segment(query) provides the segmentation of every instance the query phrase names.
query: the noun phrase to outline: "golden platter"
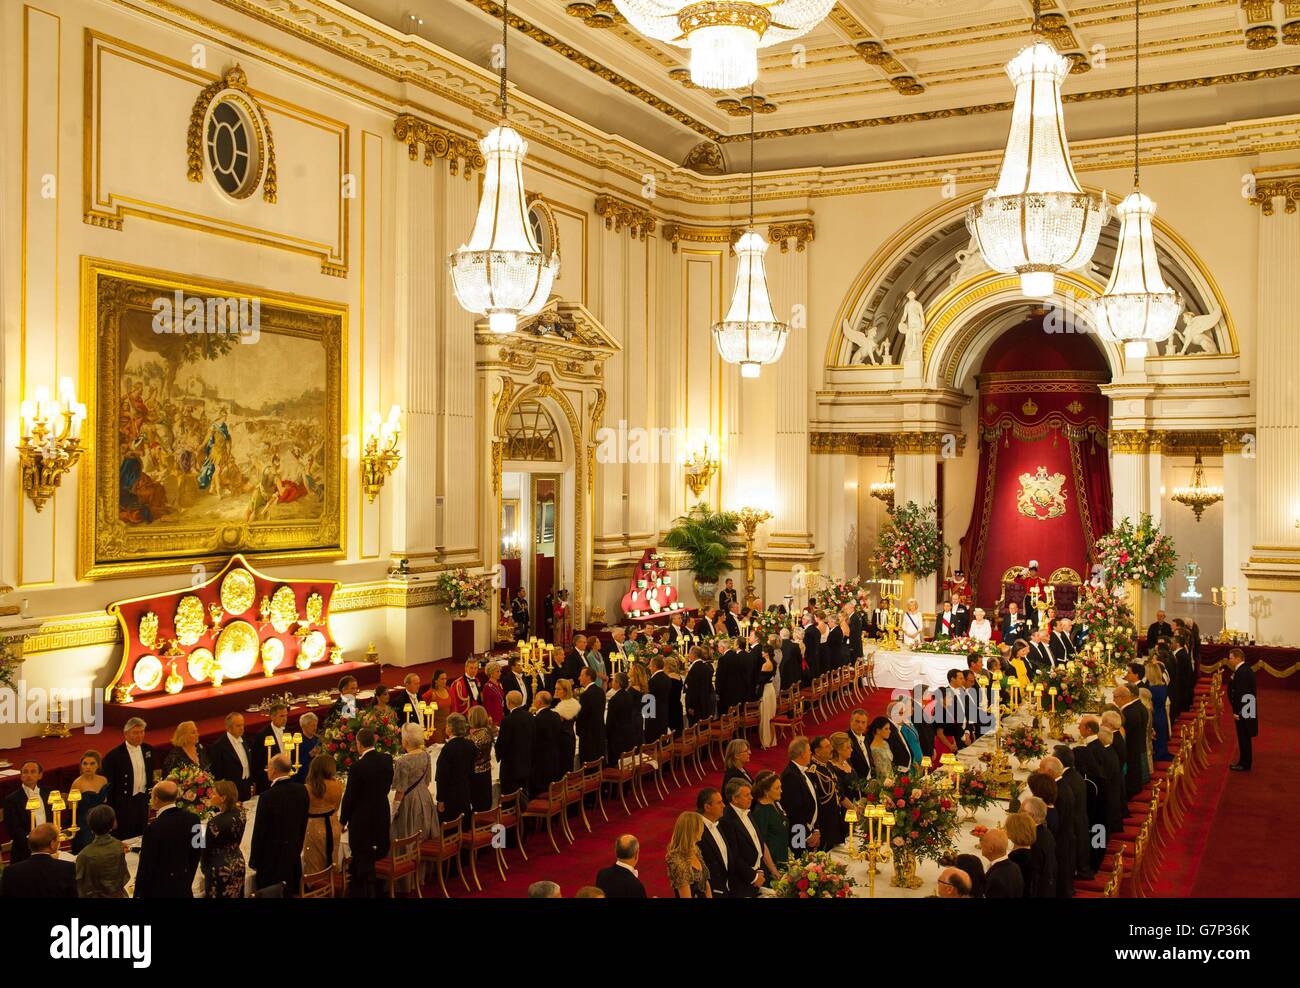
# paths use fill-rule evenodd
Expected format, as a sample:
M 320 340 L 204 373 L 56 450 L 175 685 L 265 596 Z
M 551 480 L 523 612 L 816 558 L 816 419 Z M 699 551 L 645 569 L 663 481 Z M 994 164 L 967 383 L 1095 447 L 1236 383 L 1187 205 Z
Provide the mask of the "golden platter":
M 138 638 L 142 646 L 147 649 L 151 649 L 156 645 L 159 620 L 158 616 L 154 611 L 149 611 L 140 617 L 138 628 Z
M 153 654 L 146 654 L 138 658 L 133 668 L 132 677 L 135 685 L 138 690 L 145 692 L 156 689 L 163 679 L 163 669 L 161 661 Z
M 270 618 L 271 624 L 277 633 L 285 633 L 292 625 L 298 621 L 297 602 L 293 589 L 286 585 L 278 588 L 271 597 Z
M 245 621 L 234 621 L 225 627 L 219 635 L 216 646 L 216 661 L 224 677 L 231 679 L 243 677 L 251 671 L 259 655 L 259 636 L 254 627 Z
M 256 595 L 255 581 L 251 573 L 247 570 L 237 568 L 230 571 L 223 579 L 220 590 L 221 604 L 228 613 L 235 615 L 242 615 L 252 606 Z
M 323 633 L 314 629 L 301 639 L 300 649 L 302 654 L 306 657 L 309 663 L 314 663 L 319 661 L 324 657 L 327 646 L 327 641 Z
M 305 604 L 306 618 L 308 622 L 313 625 L 319 625 L 323 612 L 323 599 L 320 593 L 314 592 L 308 596 Z
M 187 661 L 187 668 L 191 678 L 201 682 L 210 678 L 215 665 L 215 661 L 212 651 L 205 647 L 199 647 L 190 652 Z
M 285 651 L 283 642 L 278 638 L 269 638 L 261 645 L 261 654 L 264 672 L 269 676 L 282 663 Z
M 206 630 L 206 613 L 203 603 L 197 596 L 188 595 L 180 599 L 174 618 L 174 625 L 177 637 L 182 645 L 189 646 L 197 643 Z

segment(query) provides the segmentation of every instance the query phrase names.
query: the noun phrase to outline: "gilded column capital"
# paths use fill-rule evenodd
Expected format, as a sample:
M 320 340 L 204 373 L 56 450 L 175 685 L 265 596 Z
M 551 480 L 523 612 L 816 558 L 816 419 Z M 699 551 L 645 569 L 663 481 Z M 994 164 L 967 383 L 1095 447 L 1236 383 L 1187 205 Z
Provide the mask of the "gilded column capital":
M 450 174 L 457 175 L 463 166 L 465 180 L 470 179 L 474 170 L 484 168 L 486 163 L 476 141 L 443 128 L 410 114 L 400 114 L 394 122 L 394 135 L 397 140 L 406 143 L 410 160 L 415 161 L 423 147 L 423 163 L 429 167 L 437 157 L 448 160 Z
M 1274 212 L 1273 200 L 1280 197 L 1284 199 L 1284 209 L 1287 214 L 1294 214 L 1300 201 L 1300 176 L 1272 178 L 1255 178 L 1254 193 L 1248 200 L 1252 205 L 1259 205 L 1264 216 L 1272 216 Z
M 815 226 L 813 220 L 808 219 L 789 222 L 771 224 L 768 229 L 768 238 L 770 243 L 778 244 L 782 253 L 788 252 L 788 241 L 794 239 L 797 252 L 803 252 L 806 248 L 807 244 L 813 242 L 815 235 Z
M 644 240 L 649 233 L 653 233 L 656 227 L 656 221 L 647 208 L 604 193 L 596 197 L 594 210 L 597 215 L 604 218 L 606 229 L 613 229 L 616 233 L 626 227 L 634 238 Z
M 955 432 L 923 432 L 915 431 L 890 433 L 828 432 L 810 432 L 810 452 L 817 454 L 834 454 L 864 456 L 884 456 L 894 454 L 931 454 L 947 456 L 962 455 L 966 445 L 966 434 Z

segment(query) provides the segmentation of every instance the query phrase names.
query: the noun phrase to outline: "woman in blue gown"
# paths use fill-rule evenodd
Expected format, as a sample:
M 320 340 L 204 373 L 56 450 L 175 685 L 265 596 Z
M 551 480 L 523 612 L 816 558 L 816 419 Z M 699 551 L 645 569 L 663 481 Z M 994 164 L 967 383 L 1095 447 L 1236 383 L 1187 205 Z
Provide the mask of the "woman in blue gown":
M 1152 724 L 1154 735 L 1152 743 L 1153 761 L 1157 763 L 1173 759 L 1168 747 L 1170 736 L 1170 726 L 1168 714 L 1169 680 L 1168 669 L 1173 657 L 1164 646 L 1158 649 L 1154 659 L 1148 659 L 1145 668 L 1145 682 L 1151 694 L 1152 706 Z
M 102 759 L 98 751 L 90 750 L 83 754 L 80 763 L 80 775 L 70 784 L 70 789 L 80 792 L 81 796 L 76 817 L 78 830 L 72 839 L 70 851 L 74 855 L 91 842 L 95 836 L 86 824 L 90 810 L 106 801 L 109 780 L 101 774 Z

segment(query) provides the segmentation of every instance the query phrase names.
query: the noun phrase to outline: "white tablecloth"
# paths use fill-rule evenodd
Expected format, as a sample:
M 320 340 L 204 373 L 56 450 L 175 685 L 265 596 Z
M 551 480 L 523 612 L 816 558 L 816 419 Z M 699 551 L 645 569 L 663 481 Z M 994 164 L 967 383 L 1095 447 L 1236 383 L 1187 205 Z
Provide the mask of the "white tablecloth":
M 946 685 L 948 671 L 952 669 L 966 670 L 967 665 L 965 653 L 938 654 L 897 650 L 877 649 L 873 654 L 875 663 L 874 680 L 880 688 L 910 690 L 918 683 L 931 688 Z

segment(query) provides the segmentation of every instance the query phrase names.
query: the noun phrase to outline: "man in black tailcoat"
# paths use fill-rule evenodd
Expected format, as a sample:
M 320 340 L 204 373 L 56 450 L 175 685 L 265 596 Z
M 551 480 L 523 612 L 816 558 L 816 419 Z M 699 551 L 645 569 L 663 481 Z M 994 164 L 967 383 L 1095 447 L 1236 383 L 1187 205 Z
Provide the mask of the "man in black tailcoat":
M 1255 674 L 1251 665 L 1246 662 L 1243 649 L 1233 647 L 1228 654 L 1228 665 L 1232 673 L 1228 689 L 1236 731 L 1239 752 L 1238 761 L 1229 767 L 1235 771 L 1251 771 L 1253 758 L 1253 740 L 1258 734 L 1258 700 Z
M 534 718 L 523 704 L 523 695 L 517 690 L 511 690 L 505 697 L 507 712 L 503 718 L 495 743 L 495 749 L 500 768 L 500 793 L 508 795 L 522 789 L 527 797 L 531 773 L 535 730 Z
M 393 761 L 390 755 L 375 750 L 375 734 L 372 728 L 364 727 L 357 731 L 356 742 L 359 755 L 350 770 L 339 813 L 340 824 L 347 831 L 351 856 L 350 897 L 373 898 L 376 892 L 375 862 L 388 854 L 390 845 L 390 814 L 388 797 L 393 777 Z
M 149 789 L 154 767 L 153 748 L 143 741 L 146 728 L 144 720 L 133 716 L 125 724 L 123 730 L 123 742 L 109 751 L 104 758 L 101 770 L 108 780 L 107 803 L 114 809 L 118 823 L 116 836 L 125 839 L 143 834 L 148 817 L 150 796 Z
M 288 755 L 278 754 L 272 756 L 265 769 L 270 786 L 259 796 L 249 856 L 249 866 L 255 871 L 255 888 L 263 889 L 283 883 L 284 897 L 295 897 L 300 892 L 302 874 L 301 855 L 308 822 L 309 796 L 305 785 L 293 780 L 292 761 Z

